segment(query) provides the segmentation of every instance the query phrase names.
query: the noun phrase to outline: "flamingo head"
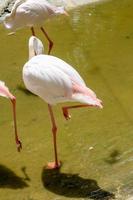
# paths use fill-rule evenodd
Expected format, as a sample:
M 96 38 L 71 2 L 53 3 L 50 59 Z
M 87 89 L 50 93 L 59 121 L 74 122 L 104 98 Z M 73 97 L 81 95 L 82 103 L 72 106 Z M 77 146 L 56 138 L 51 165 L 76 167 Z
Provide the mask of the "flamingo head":
M 12 14 L 7 14 L 4 19 L 3 22 L 4 26 L 8 29 L 12 29 L 14 25 L 13 19 L 11 15 Z
M 35 36 L 31 36 L 29 40 L 29 59 L 30 59 L 34 56 L 39 55 L 44 53 L 44 47 L 41 41 L 42 40 L 40 40 L 36 37 Z
M 58 16 L 58 14 L 63 14 L 67 16 L 69 16 L 69 15 L 66 10 L 65 10 L 63 6 L 58 7 L 55 11 L 55 12 Z

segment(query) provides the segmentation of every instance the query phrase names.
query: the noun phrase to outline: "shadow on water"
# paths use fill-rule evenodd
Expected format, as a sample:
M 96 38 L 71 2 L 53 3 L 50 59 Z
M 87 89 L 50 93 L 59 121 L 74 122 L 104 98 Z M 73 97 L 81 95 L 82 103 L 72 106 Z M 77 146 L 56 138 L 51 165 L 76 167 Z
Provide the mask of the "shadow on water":
M 119 162 L 120 158 L 119 160 L 120 152 L 117 150 L 116 150 L 112 151 L 112 152 L 106 160 L 105 158 L 105 162 L 111 165 L 115 164 L 115 163 Z
M 17 90 L 19 90 L 29 96 L 31 95 L 36 96 L 36 95 L 31 92 L 24 87 L 25 86 L 17 85 Z
M 25 180 L 27 180 L 16 175 L 13 171 L 6 167 L 2 165 L 0 165 L 0 188 L 7 188 L 16 189 L 28 187 L 28 185 Z
M 27 181 L 31 181 L 31 180 L 26 171 L 26 167 L 25 166 L 21 168 L 22 171 L 25 177 L 24 180 Z
M 61 173 L 59 169 L 52 170 L 44 168 L 42 172 L 42 181 L 45 188 L 56 194 L 68 197 L 77 198 L 88 198 L 86 197 L 96 200 L 96 199 L 101 200 L 108 200 L 113 198 L 113 199 L 115 198 L 114 194 L 111 193 L 100 188 L 95 180 L 89 179 L 85 179 L 81 177 L 77 174 L 71 174 Z

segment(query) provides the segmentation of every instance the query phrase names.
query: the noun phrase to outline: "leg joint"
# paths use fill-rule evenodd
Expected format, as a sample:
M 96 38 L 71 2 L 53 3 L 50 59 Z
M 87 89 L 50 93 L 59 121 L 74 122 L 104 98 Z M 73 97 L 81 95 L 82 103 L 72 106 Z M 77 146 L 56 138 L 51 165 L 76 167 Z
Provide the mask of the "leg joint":
M 53 127 L 52 128 L 52 132 L 55 133 L 57 132 L 57 127 L 55 126 Z

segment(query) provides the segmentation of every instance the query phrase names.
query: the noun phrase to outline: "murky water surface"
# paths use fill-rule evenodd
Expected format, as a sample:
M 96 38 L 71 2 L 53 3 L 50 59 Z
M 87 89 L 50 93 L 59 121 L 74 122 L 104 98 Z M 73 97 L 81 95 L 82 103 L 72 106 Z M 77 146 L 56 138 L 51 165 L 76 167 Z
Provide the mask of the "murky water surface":
M 94 90 L 104 103 L 104 109 L 100 110 L 94 108 L 71 110 L 72 119 L 66 123 L 61 111 L 61 105 L 54 107 L 55 114 L 58 126 L 58 149 L 60 160 L 64 163 L 59 171 L 51 171 L 44 169 L 45 164 L 49 161 L 53 159 L 53 153 L 51 135 L 51 126 L 46 103 L 35 96 L 28 94 L 24 87 L 22 79 L 22 69 L 24 64 L 28 58 L 28 51 L 27 47 L 30 34 L 30 30 L 24 29 L 17 32 L 16 35 L 9 36 L 1 25 L 0 30 L 0 79 L 5 81 L 10 88 L 12 92 L 17 98 L 17 111 L 19 134 L 23 142 L 23 150 L 20 154 L 16 152 L 14 141 L 12 115 L 10 102 L 4 98 L 0 99 L 0 158 L 0 200 L 45 200 L 86 199 L 111 199 L 115 195 L 116 199 L 129 199 L 133 194 L 133 110 L 132 104 L 133 100 L 133 19 L 133 0 L 112 0 L 107 3 L 92 5 L 81 7 L 70 12 L 70 17 L 58 17 L 46 23 L 45 27 L 55 43 L 52 53 L 68 62 L 75 67 L 86 81 L 87 85 Z M 44 41 L 47 52 L 47 42 L 39 31 L 37 31 L 38 36 Z

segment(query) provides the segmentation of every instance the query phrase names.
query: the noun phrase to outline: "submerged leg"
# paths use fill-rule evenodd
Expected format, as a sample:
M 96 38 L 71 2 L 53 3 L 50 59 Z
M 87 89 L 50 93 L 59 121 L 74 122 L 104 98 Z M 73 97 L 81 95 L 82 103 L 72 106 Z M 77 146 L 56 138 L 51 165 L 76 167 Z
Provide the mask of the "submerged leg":
M 56 138 L 57 128 L 55 121 L 54 115 L 52 109 L 51 105 L 48 104 L 48 107 L 49 111 L 52 124 L 52 130 L 53 136 L 54 150 L 55 162 L 52 162 L 48 163 L 48 168 L 51 169 L 55 169 L 60 167 L 60 162 L 58 161 L 57 150 Z
M 42 26 L 41 28 L 40 28 L 49 42 L 49 48 L 48 53 L 49 55 L 51 51 L 53 46 L 53 43 L 50 38 Z
M 84 104 L 82 105 L 78 105 L 70 106 L 62 107 L 64 118 L 65 116 L 66 120 L 70 119 L 71 117 L 68 112 L 68 109 L 78 108 L 85 107 L 89 107 L 92 105 Z
M 11 99 L 11 100 L 13 107 L 13 113 L 14 125 L 15 135 L 15 139 L 17 146 L 18 152 L 19 150 L 19 153 L 22 148 L 22 144 L 18 137 L 17 128 L 16 115 L 16 98 L 15 97 Z

